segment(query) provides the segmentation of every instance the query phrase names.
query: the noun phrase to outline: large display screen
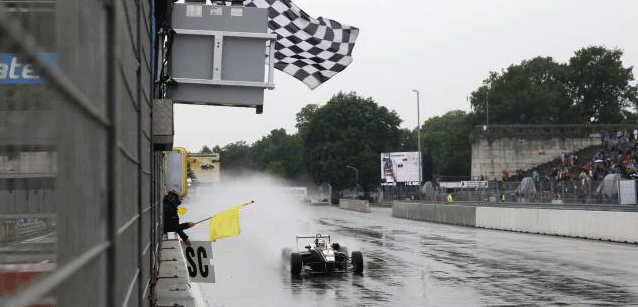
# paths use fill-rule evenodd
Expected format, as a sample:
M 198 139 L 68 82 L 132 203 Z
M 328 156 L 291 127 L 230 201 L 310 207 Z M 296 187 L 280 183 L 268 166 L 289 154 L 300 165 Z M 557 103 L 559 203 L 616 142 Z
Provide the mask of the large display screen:
M 381 153 L 381 183 L 384 185 L 392 185 L 396 183 L 405 183 L 418 185 L 420 181 L 419 175 L 420 159 L 419 152 L 392 152 L 388 153 Z

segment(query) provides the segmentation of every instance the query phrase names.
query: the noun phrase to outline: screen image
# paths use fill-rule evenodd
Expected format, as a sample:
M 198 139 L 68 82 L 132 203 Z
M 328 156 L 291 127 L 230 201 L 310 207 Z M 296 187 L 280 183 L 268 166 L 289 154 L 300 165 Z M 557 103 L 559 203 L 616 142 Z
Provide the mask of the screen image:
M 392 184 L 399 182 L 420 182 L 419 173 L 420 158 L 418 152 L 392 152 L 388 153 L 381 153 L 381 183 Z

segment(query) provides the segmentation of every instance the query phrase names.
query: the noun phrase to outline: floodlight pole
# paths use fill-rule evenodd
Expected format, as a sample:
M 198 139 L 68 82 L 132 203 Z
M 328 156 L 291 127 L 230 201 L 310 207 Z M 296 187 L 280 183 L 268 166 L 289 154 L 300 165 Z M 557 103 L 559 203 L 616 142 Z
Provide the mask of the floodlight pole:
M 346 168 L 353 169 L 355 172 L 356 185 L 355 188 L 357 191 L 358 193 L 358 172 L 357 168 L 350 166 L 346 166 Z
M 422 170 L 421 159 L 422 161 L 421 152 L 420 131 L 420 115 L 419 108 L 420 104 L 419 99 L 419 91 L 414 89 L 412 91 L 416 92 L 417 96 L 417 144 L 419 156 L 419 190 L 421 185 L 422 179 Z

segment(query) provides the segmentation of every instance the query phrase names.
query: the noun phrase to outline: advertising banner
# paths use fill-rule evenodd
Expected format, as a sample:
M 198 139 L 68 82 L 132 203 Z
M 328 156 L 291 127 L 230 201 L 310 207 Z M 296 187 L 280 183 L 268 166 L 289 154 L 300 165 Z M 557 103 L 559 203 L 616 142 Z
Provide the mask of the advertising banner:
M 190 168 L 194 175 L 194 177 L 198 183 L 202 184 L 213 183 L 220 183 L 220 160 L 219 153 L 190 153 L 189 158 Z
M 0 53 L 0 84 L 36 84 L 45 82 L 45 80 L 38 75 L 32 64 L 25 63 L 12 53 Z M 45 62 L 53 65 L 57 63 L 57 55 L 53 53 L 44 53 L 40 55 Z

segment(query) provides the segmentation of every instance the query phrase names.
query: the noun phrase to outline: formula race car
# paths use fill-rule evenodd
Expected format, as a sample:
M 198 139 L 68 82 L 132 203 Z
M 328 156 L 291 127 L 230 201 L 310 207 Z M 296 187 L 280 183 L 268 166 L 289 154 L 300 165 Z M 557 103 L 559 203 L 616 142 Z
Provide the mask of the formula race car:
M 330 243 L 330 236 L 323 236 L 318 234 L 315 236 L 296 236 L 297 246 L 299 248 L 299 239 L 312 239 L 312 244 L 305 245 L 305 250 L 297 252 L 293 252 L 289 249 L 283 249 L 282 253 L 283 259 L 289 259 L 290 263 L 290 268 L 292 276 L 298 276 L 302 273 L 335 273 L 352 272 L 358 274 L 363 273 L 363 257 L 361 251 L 354 251 L 349 258 L 347 248 L 337 243 Z

